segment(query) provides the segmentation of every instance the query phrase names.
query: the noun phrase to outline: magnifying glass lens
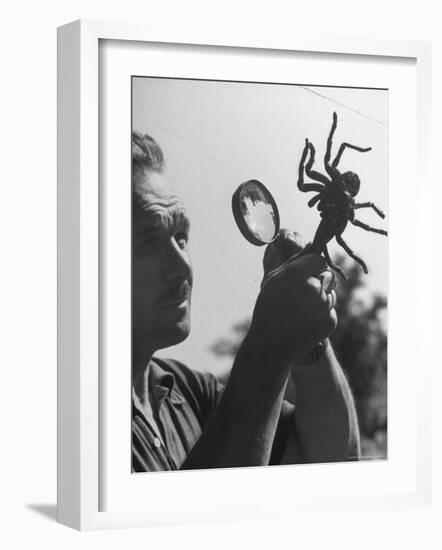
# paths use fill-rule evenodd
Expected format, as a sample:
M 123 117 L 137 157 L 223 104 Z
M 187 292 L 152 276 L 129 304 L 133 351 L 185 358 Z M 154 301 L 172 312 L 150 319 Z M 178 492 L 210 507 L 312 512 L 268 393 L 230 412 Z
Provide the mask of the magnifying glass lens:
M 268 189 L 258 180 L 249 180 L 238 187 L 232 198 L 232 209 L 237 224 L 241 232 L 246 239 L 253 244 L 260 246 L 270 243 L 277 237 L 279 230 L 279 215 L 275 200 Z

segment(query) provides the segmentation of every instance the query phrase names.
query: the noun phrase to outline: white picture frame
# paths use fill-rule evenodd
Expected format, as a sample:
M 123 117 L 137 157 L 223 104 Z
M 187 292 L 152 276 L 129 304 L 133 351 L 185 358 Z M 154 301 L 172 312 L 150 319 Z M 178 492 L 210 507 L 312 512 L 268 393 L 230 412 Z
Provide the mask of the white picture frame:
M 58 34 L 58 371 L 58 522 L 82 530 L 235 519 L 290 515 L 296 512 L 313 512 L 330 508 L 344 511 L 357 508 L 368 511 L 383 508 L 426 506 L 431 499 L 430 437 L 430 399 L 431 284 L 430 229 L 431 189 L 426 155 L 429 147 L 430 103 L 429 99 L 430 45 L 425 42 L 390 41 L 338 37 L 311 39 L 298 34 L 267 43 L 265 37 L 231 36 L 226 31 L 217 36 L 206 37 L 203 32 L 188 37 L 185 30 L 168 34 L 141 25 L 98 21 L 77 21 L 59 28 Z M 246 507 L 236 496 L 226 497 L 217 507 L 208 509 L 203 502 L 192 502 L 186 511 L 179 506 L 137 507 L 120 505 L 104 512 L 100 502 L 102 475 L 100 468 L 100 263 L 99 112 L 99 49 L 101 40 L 124 41 L 129 45 L 142 42 L 175 45 L 178 56 L 180 47 L 205 46 L 209 49 L 228 47 L 231 53 L 253 51 L 328 53 L 334 55 L 410 58 L 416 63 L 417 105 L 417 156 L 419 180 L 426 183 L 418 187 L 418 232 L 420 245 L 413 280 L 417 283 L 416 302 L 420 319 L 418 352 L 428 358 L 420 366 L 420 375 L 416 385 L 416 482 L 413 487 L 382 494 L 335 496 L 295 499 L 282 492 L 266 502 L 266 495 L 248 498 Z M 219 476 L 220 472 L 185 473 L 188 477 L 203 474 L 206 485 L 208 476 Z M 267 483 L 272 475 L 255 470 L 253 476 L 266 476 Z

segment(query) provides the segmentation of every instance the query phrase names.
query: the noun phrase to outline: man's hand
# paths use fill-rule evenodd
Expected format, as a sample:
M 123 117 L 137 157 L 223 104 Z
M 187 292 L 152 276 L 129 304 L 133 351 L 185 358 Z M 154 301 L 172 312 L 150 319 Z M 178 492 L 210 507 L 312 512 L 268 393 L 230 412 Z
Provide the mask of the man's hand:
M 269 245 L 266 248 L 263 259 L 264 280 L 269 273 L 280 266 L 293 256 L 300 253 L 305 248 L 305 244 L 301 236 L 297 233 L 284 229 L 280 229 L 277 239 Z
M 277 240 L 268 247 L 264 259 L 264 267 L 265 273 L 260 293 L 258 297 L 253 316 L 251 330 L 260 340 L 263 347 L 277 359 L 288 361 L 304 354 L 333 332 L 337 323 L 336 313 L 334 309 L 335 295 L 331 288 L 334 284 L 334 274 L 328 269 L 325 261 L 319 254 L 309 253 L 307 248 L 302 250 L 298 240 L 293 233 L 282 230 Z

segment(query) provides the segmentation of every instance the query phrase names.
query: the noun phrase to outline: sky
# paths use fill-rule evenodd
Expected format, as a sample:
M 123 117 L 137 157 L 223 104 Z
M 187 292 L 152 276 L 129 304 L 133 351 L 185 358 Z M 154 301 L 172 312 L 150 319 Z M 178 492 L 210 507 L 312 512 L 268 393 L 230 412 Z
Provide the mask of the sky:
M 275 198 L 282 226 L 298 232 L 308 241 L 312 240 L 320 219 L 317 210 L 306 206 L 313 193 L 301 193 L 296 186 L 298 166 L 306 137 L 316 148 L 315 169 L 324 173 L 322 161 L 334 111 L 339 115 L 332 155 L 344 141 L 363 147 L 373 147 L 372 151 L 363 154 L 346 149 L 339 166 L 341 171 L 351 170 L 360 176 L 361 187 L 357 200 L 361 202 L 373 201 L 387 215 L 384 221 L 371 209 L 358 210 L 357 218 L 377 228 L 388 229 L 388 91 L 294 85 L 186 80 L 138 77 L 133 79 L 132 98 L 132 129 L 151 135 L 160 145 L 165 155 L 167 175 L 186 207 L 191 221 L 190 248 L 194 270 L 194 286 L 192 298 L 192 332 L 184 343 L 162 351 L 157 354 L 178 359 L 196 370 L 218 373 L 230 367 L 230 360 L 216 358 L 209 348 L 217 339 L 230 336 L 233 325 L 251 317 L 261 281 L 264 247 L 256 247 L 245 240 L 236 226 L 231 209 L 231 197 L 239 184 L 254 178 L 265 184 Z M 386 294 L 388 281 L 388 238 L 349 225 L 343 236 L 352 249 L 368 264 L 369 274 L 364 277 L 369 290 Z M 328 245 L 332 256 L 341 250 L 334 241 Z

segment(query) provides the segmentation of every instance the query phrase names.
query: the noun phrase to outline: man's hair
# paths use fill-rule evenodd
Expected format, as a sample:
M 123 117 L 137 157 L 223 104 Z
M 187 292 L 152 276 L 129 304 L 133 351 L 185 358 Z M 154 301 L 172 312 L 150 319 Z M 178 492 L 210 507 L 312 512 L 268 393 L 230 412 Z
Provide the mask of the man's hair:
M 132 135 L 132 170 L 133 176 L 138 172 L 156 172 L 161 173 L 164 165 L 164 155 L 159 145 L 152 137 L 147 134 L 142 134 L 133 130 Z
M 164 165 L 164 158 L 162 150 L 156 141 L 149 135 L 133 131 L 132 134 L 132 207 L 134 212 L 140 209 L 144 211 L 145 205 L 137 185 L 138 176 L 146 173 L 153 172 L 162 173 Z

